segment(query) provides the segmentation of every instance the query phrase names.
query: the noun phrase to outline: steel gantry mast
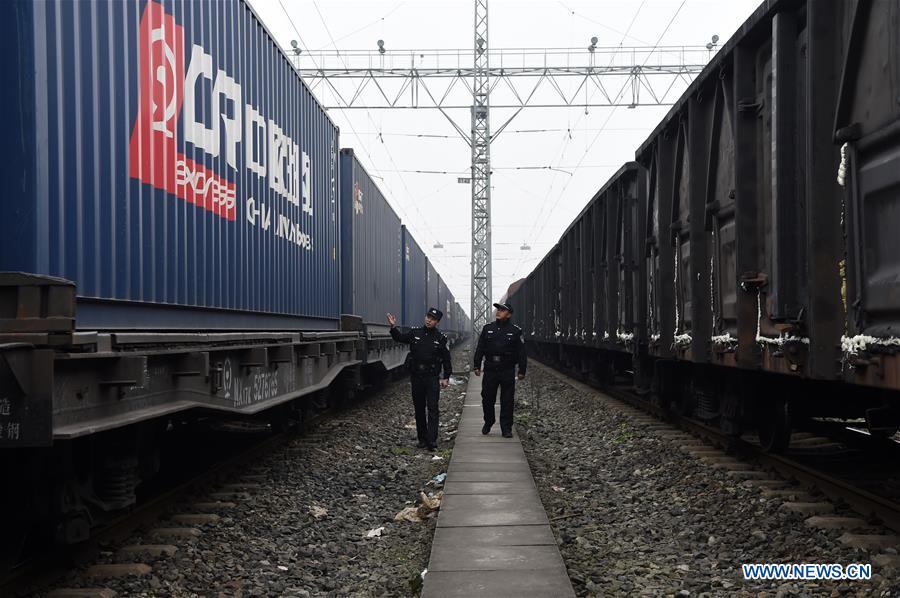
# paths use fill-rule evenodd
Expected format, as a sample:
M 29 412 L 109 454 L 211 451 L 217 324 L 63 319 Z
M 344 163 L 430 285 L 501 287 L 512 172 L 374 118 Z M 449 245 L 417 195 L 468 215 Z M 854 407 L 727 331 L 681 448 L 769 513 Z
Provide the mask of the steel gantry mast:
M 295 64 L 299 73 L 328 109 L 438 109 L 471 149 L 471 319 L 476 332 L 491 319 L 492 303 L 491 176 L 490 145 L 524 108 L 586 107 L 590 106 L 627 107 L 671 105 L 704 67 L 717 47 L 717 38 L 705 46 L 600 47 L 595 36 L 586 48 L 514 49 L 489 50 L 488 0 L 475 0 L 473 63 L 468 65 L 468 50 L 389 50 L 381 39 L 376 50 L 343 50 L 303 52 L 295 40 L 292 44 Z M 491 134 L 490 116 L 493 94 L 493 108 L 513 110 L 513 114 Z M 471 125 L 468 132 L 450 114 L 451 110 L 470 109 Z
M 491 226 L 490 221 L 491 216 L 490 103 L 488 0 L 475 0 L 474 59 L 471 117 L 471 180 L 472 198 L 471 217 L 472 221 L 471 250 L 471 317 L 475 333 L 490 321 L 492 302 Z M 477 340 L 473 333 L 473 344 Z

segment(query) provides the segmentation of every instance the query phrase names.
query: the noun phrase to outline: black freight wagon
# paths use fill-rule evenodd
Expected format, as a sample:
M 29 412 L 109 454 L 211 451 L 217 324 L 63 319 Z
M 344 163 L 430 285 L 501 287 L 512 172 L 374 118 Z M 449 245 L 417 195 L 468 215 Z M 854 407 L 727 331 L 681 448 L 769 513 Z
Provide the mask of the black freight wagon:
M 625 375 L 665 404 L 718 423 L 731 434 L 755 426 L 769 449 L 783 448 L 788 441 L 791 421 L 808 417 L 866 417 L 872 433 L 891 434 L 900 426 L 900 291 L 900 216 L 896 161 L 900 127 L 897 80 L 885 74 L 900 68 L 900 48 L 888 40 L 897 38 L 897 4 L 888 0 L 838 3 L 780 0 L 763 3 L 716 55 L 636 153 L 636 179 L 632 185 L 627 165 L 602 188 L 511 300 L 526 312 L 526 332 L 537 350 L 604 384 Z M 631 189 L 609 198 L 613 188 Z

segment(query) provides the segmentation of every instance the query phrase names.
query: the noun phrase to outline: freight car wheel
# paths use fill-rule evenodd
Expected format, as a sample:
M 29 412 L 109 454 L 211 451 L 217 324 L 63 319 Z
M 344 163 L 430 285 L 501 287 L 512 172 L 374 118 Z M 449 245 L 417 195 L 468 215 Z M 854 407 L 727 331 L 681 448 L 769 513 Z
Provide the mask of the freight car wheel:
M 10 570 L 23 561 L 31 527 L 34 520 L 32 505 L 34 501 L 28 499 L 23 486 L 13 486 L 0 492 L 0 513 L 5 514 L 0 541 L 0 579 L 3 579 Z M 18 468 L 5 469 L 15 476 L 18 472 Z
M 3 537 L 0 541 L 0 581 L 18 564 L 22 562 L 24 554 L 24 548 L 28 538 L 27 531 L 21 521 L 15 521 L 5 528 Z
M 772 453 L 779 453 L 785 451 L 789 444 L 791 436 L 791 417 L 789 405 L 785 399 L 765 400 L 759 407 L 758 416 L 758 430 L 761 447 L 767 452 Z

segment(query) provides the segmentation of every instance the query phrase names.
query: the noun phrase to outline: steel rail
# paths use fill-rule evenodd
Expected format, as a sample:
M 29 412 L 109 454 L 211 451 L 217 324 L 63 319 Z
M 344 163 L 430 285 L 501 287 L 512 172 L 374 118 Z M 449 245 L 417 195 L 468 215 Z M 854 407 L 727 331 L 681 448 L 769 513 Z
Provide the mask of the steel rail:
M 784 456 L 768 453 L 758 446 L 739 438 L 730 437 L 716 428 L 670 411 L 644 398 L 632 391 L 621 387 L 597 388 L 578 380 L 548 364 L 534 360 L 539 368 L 583 391 L 607 396 L 653 415 L 685 431 L 701 437 L 746 460 L 751 460 L 760 466 L 774 470 L 784 477 L 794 479 L 800 483 L 815 488 L 831 499 L 843 501 L 854 511 L 867 518 L 876 518 L 887 528 L 900 532 L 900 504 L 856 486 L 851 483 L 828 474 Z
M 89 539 L 76 545 L 59 546 L 44 554 L 34 556 L 9 571 L 0 581 L 0 596 L 30 595 L 60 580 L 73 566 L 95 558 L 106 544 L 122 542 L 141 527 L 158 520 L 169 511 L 186 495 L 200 488 L 207 486 L 265 455 L 296 437 L 301 437 L 294 428 L 267 437 L 247 448 L 205 469 L 198 474 L 146 500 L 131 511 L 103 525 L 92 533 Z M 308 423 L 320 423 L 324 416 L 318 415 Z

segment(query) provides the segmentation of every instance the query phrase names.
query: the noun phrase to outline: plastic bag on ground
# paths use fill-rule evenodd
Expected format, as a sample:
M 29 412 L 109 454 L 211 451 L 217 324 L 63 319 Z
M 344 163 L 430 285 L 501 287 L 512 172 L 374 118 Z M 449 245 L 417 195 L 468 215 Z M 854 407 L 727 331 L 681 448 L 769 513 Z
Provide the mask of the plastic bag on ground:
M 418 522 L 424 520 L 420 517 L 417 506 L 407 506 L 395 515 L 394 520 L 399 521 Z
M 423 492 L 420 492 L 420 500 L 422 506 L 430 511 L 434 511 L 439 509 L 442 501 L 443 491 L 440 491 L 431 495 L 427 495 Z

